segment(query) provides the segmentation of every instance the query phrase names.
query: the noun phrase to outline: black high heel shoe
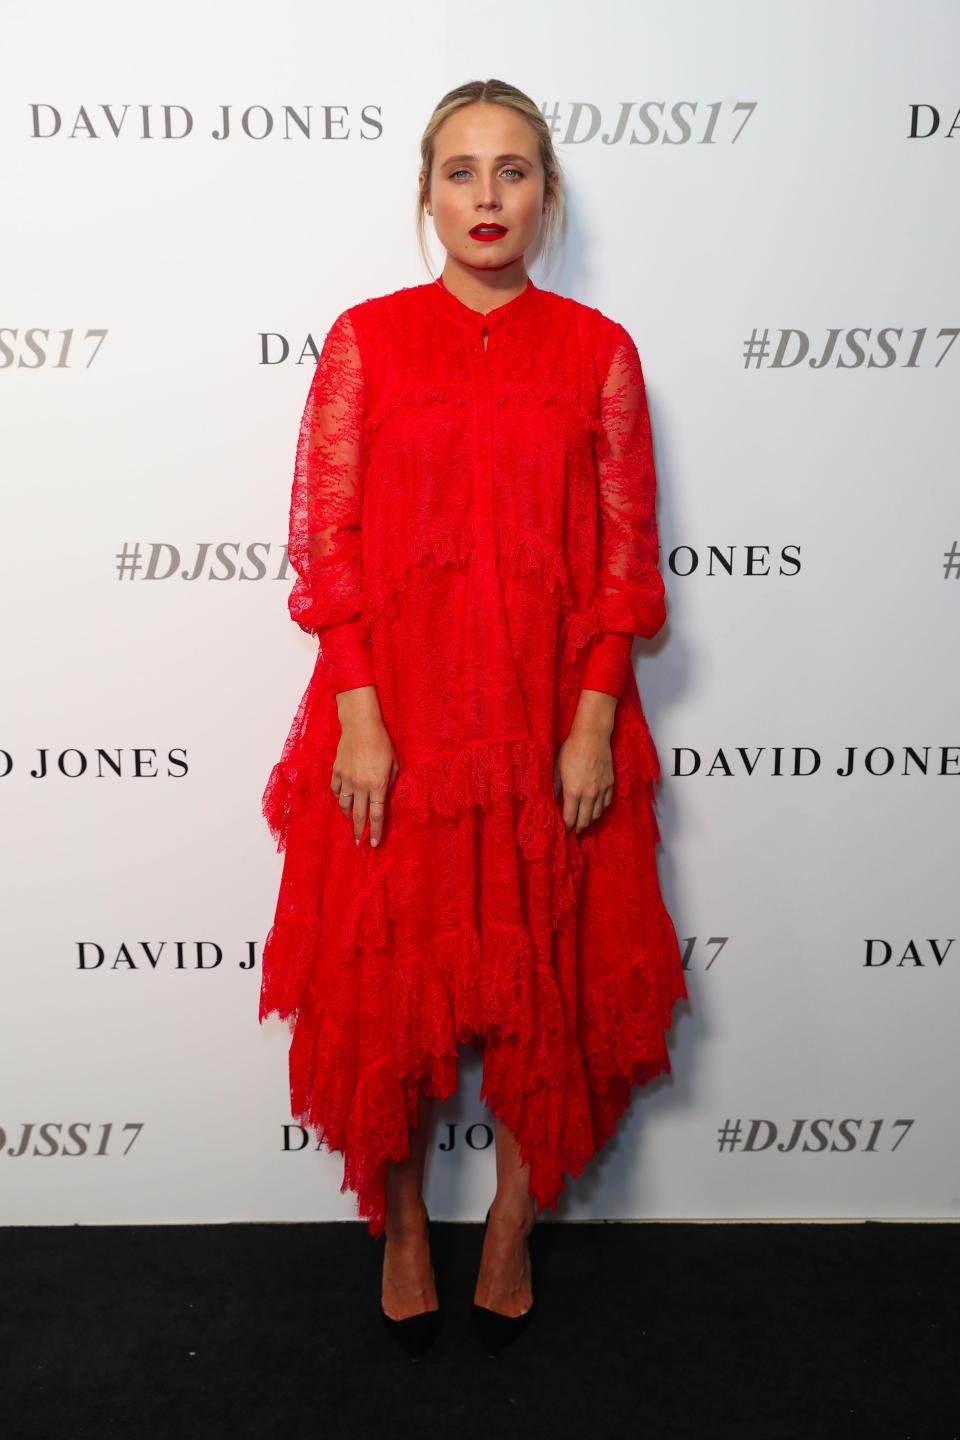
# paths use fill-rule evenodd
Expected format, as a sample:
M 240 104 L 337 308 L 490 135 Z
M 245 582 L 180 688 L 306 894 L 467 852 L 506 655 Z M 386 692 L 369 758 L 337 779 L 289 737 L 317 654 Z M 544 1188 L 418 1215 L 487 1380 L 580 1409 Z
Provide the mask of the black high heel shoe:
M 422 1312 L 403 1319 L 396 1319 L 387 1315 L 381 1306 L 381 1317 L 388 1333 L 402 1348 L 413 1362 L 419 1361 L 436 1337 L 442 1324 L 443 1313 L 439 1305 L 436 1310 Z M 430 1220 L 428 1215 L 426 1223 L 428 1243 L 430 1238 Z
M 512 1317 L 479 1305 L 474 1300 L 471 1312 L 475 1329 L 481 1343 L 489 1355 L 496 1356 L 523 1332 L 529 1324 L 533 1313 L 533 1305 L 519 1316 Z M 481 1242 L 481 1247 L 485 1240 L 490 1214 L 489 1208 L 485 1218 Z

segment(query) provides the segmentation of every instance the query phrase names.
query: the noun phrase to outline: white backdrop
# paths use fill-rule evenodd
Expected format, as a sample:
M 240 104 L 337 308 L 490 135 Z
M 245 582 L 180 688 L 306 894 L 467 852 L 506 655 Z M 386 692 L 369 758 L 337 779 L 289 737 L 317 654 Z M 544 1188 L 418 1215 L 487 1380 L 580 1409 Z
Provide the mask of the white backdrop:
M 7 3 L 0 9 L 6 65 L 0 113 L 5 205 L 0 367 L 4 531 L 0 788 L 5 843 L 0 1051 L 0 1204 L 6 1224 L 351 1219 L 355 1197 L 339 1190 L 342 1163 L 289 1123 L 286 1026 L 257 1023 L 260 948 L 272 920 L 281 864 L 259 810 L 260 794 L 311 672 L 316 645 L 288 619 L 283 551 L 297 425 L 324 330 L 346 305 L 424 280 L 412 229 L 420 133 L 440 95 L 465 79 L 497 76 L 525 88 L 552 118 L 567 187 L 569 228 L 562 258 L 535 282 L 597 306 L 631 330 L 643 361 L 655 434 L 668 626 L 633 651 L 644 706 L 662 759 L 660 877 L 686 956 L 690 1001 L 674 1010 L 672 1074 L 637 1092 L 615 1138 L 563 1197 L 558 1217 L 950 1217 L 960 1210 L 956 1120 L 957 868 L 954 840 L 960 753 L 957 560 L 945 576 L 945 552 L 958 542 L 956 399 L 960 363 L 957 231 L 960 12 L 954 3 L 746 3 L 446 4 L 210 3 Z M 489 1113 L 478 1099 L 480 1056 L 461 1051 L 461 1092 L 437 1110 L 425 1192 L 433 1217 L 482 1219 L 495 1182 Z M 768 355 L 745 365 L 749 336 L 767 331 Z M 285 108 L 312 119 L 306 139 Z

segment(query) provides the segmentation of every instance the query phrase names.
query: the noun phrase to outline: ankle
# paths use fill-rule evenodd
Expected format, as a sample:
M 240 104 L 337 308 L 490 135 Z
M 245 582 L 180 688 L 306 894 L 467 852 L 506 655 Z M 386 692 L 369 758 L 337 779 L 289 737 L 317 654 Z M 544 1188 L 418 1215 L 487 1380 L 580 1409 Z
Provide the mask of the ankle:
M 400 1201 L 388 1207 L 385 1224 L 385 1237 L 402 1241 L 422 1237 L 426 1231 L 428 1212 L 422 1197 L 417 1197 L 410 1201 Z
M 490 1220 L 517 1229 L 526 1233 L 531 1229 L 535 1221 L 535 1201 L 526 1193 L 504 1193 L 498 1192 L 494 1199 L 490 1208 Z

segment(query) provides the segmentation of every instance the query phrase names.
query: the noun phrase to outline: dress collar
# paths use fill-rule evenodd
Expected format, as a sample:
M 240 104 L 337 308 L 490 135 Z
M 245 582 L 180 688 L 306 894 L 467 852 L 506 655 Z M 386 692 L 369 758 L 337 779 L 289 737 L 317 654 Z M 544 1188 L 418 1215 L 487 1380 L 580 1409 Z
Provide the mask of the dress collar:
M 481 330 L 485 327 L 491 335 L 494 330 L 507 321 L 523 314 L 529 306 L 538 289 L 528 275 L 526 289 L 485 314 L 469 307 L 445 286 L 441 276 L 428 285 L 442 309 L 453 319 L 473 330 Z

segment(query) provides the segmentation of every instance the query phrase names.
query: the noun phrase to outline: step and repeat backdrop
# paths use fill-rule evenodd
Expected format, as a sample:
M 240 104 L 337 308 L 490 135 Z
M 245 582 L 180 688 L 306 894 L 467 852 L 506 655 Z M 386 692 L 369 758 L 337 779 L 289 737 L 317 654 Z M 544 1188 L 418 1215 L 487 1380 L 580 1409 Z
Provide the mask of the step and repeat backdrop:
M 260 796 L 312 670 L 317 646 L 287 616 L 286 526 L 297 429 L 316 358 L 332 318 L 356 301 L 427 280 L 413 233 L 419 136 L 439 96 L 468 78 L 502 77 L 530 93 L 550 120 L 569 205 L 564 246 L 534 282 L 596 306 L 631 330 L 643 361 L 658 459 L 660 537 L 670 619 L 656 640 L 634 644 L 634 666 L 661 763 L 659 873 L 683 951 L 690 1000 L 674 1009 L 671 1073 L 636 1092 L 617 1134 L 548 1218 L 951 1217 L 960 1213 L 957 1089 L 960 506 L 958 499 L 960 11 L 953 3 L 648 3 L 458 4 L 200 3 L 145 7 L 94 1 L 0 6 L 6 74 L 0 110 L 5 209 L 0 361 L 4 543 L 0 787 L 4 834 L 0 1032 L 0 1217 L 8 1225 L 352 1219 L 341 1161 L 290 1120 L 285 1024 L 257 1019 L 261 948 L 272 921 L 282 862 L 260 813 Z M 480 1054 L 462 1049 L 459 1092 L 434 1112 L 425 1195 L 435 1218 L 481 1220 L 495 1184 L 492 1118 L 479 1098 Z M 434 275 L 445 258 L 430 231 Z

